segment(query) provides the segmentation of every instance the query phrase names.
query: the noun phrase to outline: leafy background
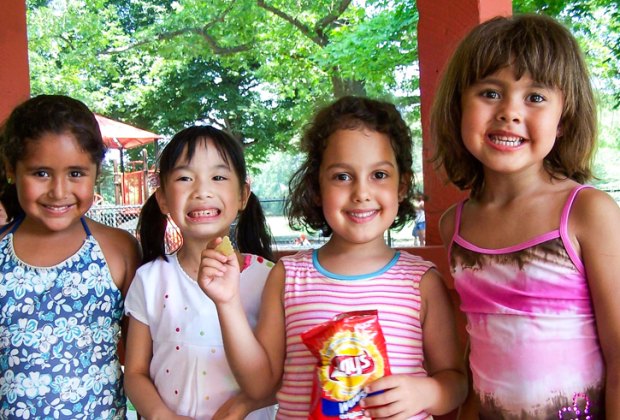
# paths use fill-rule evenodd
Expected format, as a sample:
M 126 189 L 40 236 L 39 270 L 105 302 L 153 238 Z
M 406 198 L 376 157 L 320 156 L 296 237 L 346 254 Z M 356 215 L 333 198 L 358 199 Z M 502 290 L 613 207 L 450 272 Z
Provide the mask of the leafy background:
M 169 137 L 178 130 L 197 122 L 225 128 L 244 140 L 248 160 L 253 169 L 254 188 L 262 199 L 286 195 L 286 182 L 296 162 L 296 143 L 304 124 L 318 106 L 346 93 L 369 95 L 393 101 L 403 113 L 414 133 L 416 154 L 415 171 L 421 171 L 421 141 L 417 35 L 418 14 L 415 0 L 211 0 L 28 0 L 28 26 L 32 93 L 62 93 L 81 99 L 96 112 Z M 620 104 L 620 13 L 617 1 L 587 0 L 559 1 L 514 0 L 513 12 L 535 12 L 548 14 L 562 21 L 576 35 L 587 54 L 601 109 L 600 151 L 596 163 L 599 186 L 609 190 L 620 189 L 619 150 L 620 116 L 616 110 Z M 111 165 L 107 165 L 100 184 L 106 199 L 112 198 Z M 148 147 L 149 165 L 153 164 L 157 152 L 152 144 Z M 141 159 L 140 150 L 128 150 L 126 159 Z

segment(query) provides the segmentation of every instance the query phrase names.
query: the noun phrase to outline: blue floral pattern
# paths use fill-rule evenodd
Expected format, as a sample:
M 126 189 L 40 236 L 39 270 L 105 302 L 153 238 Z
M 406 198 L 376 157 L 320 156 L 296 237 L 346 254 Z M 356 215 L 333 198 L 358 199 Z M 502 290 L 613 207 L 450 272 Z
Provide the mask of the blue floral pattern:
M 88 236 L 81 248 L 76 254 L 56 266 L 43 268 L 30 266 L 18 259 L 13 250 L 13 232 L 8 233 L 0 242 L 0 419 L 125 419 L 126 400 L 122 386 L 121 366 L 116 352 L 123 312 L 123 301 L 120 292 L 115 286 L 100 247 L 83 221 Z

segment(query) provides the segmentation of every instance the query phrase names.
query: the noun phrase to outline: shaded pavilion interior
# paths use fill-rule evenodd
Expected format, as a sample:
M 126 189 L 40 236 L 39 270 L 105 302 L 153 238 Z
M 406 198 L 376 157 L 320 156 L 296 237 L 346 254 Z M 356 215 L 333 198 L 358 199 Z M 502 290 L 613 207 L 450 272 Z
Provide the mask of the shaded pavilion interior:
M 425 204 L 427 227 L 426 247 L 409 249 L 412 253 L 417 254 L 435 263 L 452 291 L 456 303 L 453 284 L 448 267 L 447 255 L 441 243 L 438 230 L 439 216 L 451 205 L 463 197 L 465 194 L 446 184 L 442 178 L 427 161 L 433 150 L 429 132 L 429 118 L 432 101 L 438 80 L 444 65 L 460 39 L 474 26 L 497 15 L 512 15 L 512 0 L 417 0 L 419 15 L 418 38 L 421 96 L 421 108 L 423 135 L 423 153 L 424 193 L 431 198 Z M 0 121 L 4 120 L 14 106 L 29 98 L 30 93 L 28 55 L 28 49 L 25 0 L 7 1 L 0 16 L 0 107 Z M 464 338 L 464 320 L 459 318 L 459 330 Z M 453 414 L 436 418 L 456 418 Z

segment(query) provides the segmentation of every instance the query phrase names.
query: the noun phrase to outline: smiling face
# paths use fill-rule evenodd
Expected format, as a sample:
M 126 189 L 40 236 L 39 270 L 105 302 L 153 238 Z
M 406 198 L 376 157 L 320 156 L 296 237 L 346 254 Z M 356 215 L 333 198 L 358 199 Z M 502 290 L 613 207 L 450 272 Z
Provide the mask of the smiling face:
M 406 193 L 406 185 L 401 180 L 390 139 L 384 134 L 362 128 L 338 130 L 331 135 L 324 151 L 319 173 L 321 204 L 326 221 L 333 230 L 332 239 L 358 244 L 376 241 L 384 244 L 384 233 L 394 221 L 398 211 L 400 196 Z
M 543 171 L 543 159 L 552 151 L 556 138 L 561 137 L 561 118 L 563 107 L 563 95 L 559 89 L 537 83 L 526 73 L 517 81 L 510 66 L 498 71 L 468 87 L 462 94 L 462 109 L 461 132 L 465 147 L 483 164 L 486 172 L 514 173 L 526 170 Z
M 165 183 L 157 192 L 157 199 L 163 214 L 168 213 L 181 232 L 185 242 L 193 238 L 202 242 L 208 241 L 215 237 L 227 235 L 231 224 L 237 216 L 238 212 L 244 208 L 249 194 L 249 187 L 246 182 L 241 192 L 239 179 L 235 171 L 221 156 L 211 139 L 207 139 L 197 145 L 191 161 L 187 161 L 187 149 L 182 155 L 166 178 Z
M 58 134 L 49 132 L 44 134 L 38 139 L 29 141 L 24 158 L 17 161 L 15 168 L 7 168 L 7 174 L 15 180 L 19 202 L 26 216 L 24 222 L 46 231 L 59 231 L 64 230 L 79 222 L 80 217 L 86 213 L 92 204 L 97 173 L 97 164 L 91 160 L 91 156 L 80 148 L 74 136 L 69 132 Z

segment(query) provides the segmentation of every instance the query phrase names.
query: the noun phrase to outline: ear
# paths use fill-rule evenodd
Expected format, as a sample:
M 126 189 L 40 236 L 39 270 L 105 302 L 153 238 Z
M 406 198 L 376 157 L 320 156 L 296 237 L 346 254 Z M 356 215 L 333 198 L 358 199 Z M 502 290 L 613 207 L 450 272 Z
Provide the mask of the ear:
M 7 179 L 11 179 L 15 180 L 15 170 L 9 163 L 6 159 L 5 159 L 3 163 L 4 167 L 5 175 Z
M 169 211 L 165 195 L 164 193 L 161 189 L 161 187 L 158 187 L 155 192 L 155 197 L 160 209 L 161 213 L 165 215 L 169 213 Z
M 413 176 L 412 172 L 409 171 L 404 173 L 400 176 L 400 180 L 398 190 L 398 202 L 400 203 L 407 198 L 407 194 L 410 185 L 412 181 Z
M 240 198 L 239 211 L 241 211 L 245 209 L 251 193 L 250 183 L 246 181 L 243 185 L 243 186 L 240 193 Z
M 313 195 L 312 200 L 317 207 L 322 207 L 322 198 L 319 192 L 315 194 L 311 194 Z
M 559 123 L 556 132 L 556 138 L 561 138 L 563 135 L 563 128 L 562 123 Z

